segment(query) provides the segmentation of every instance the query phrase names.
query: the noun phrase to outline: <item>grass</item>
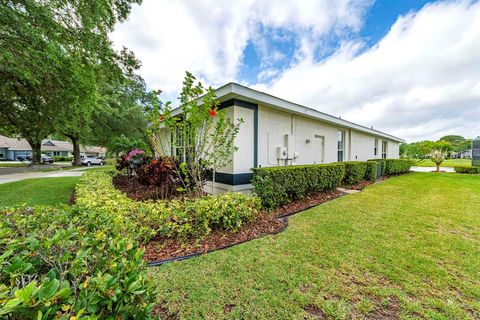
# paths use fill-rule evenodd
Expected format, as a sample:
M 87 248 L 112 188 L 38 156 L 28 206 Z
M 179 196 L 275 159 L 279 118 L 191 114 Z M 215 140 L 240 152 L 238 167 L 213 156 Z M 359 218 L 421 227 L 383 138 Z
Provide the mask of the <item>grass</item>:
M 0 167 L 8 167 L 6 168 L 13 167 L 28 167 L 28 164 L 26 163 L 4 163 L 0 162 Z
M 377 319 L 416 318 L 441 319 L 480 319 L 480 182 L 480 177 L 454 174 L 410 173 L 366 188 L 363 192 L 342 197 L 291 217 L 288 228 L 283 233 L 258 239 L 244 244 L 196 258 L 152 268 L 151 272 L 159 291 L 158 300 L 169 313 L 183 319 L 352 319 L 373 318 Z
M 445 167 L 464 166 L 471 166 L 471 159 L 446 159 L 441 165 L 441 167 Z M 429 159 L 425 159 L 415 165 L 417 166 L 426 167 L 435 167 L 436 165 Z
M 60 177 L 56 178 L 41 178 L 29 179 L 2 184 L 0 184 L 0 207 L 12 207 L 24 205 L 54 205 L 67 203 L 78 181 L 79 177 Z

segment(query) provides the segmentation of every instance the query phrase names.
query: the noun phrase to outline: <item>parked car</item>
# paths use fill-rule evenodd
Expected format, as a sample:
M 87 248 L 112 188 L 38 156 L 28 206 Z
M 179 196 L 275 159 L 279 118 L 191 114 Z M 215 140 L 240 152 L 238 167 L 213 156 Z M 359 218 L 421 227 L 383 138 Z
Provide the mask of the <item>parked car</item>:
M 104 162 L 101 158 L 97 157 L 92 157 L 86 156 L 82 158 L 81 163 L 83 165 L 89 166 L 90 167 L 92 165 L 98 165 L 103 166 L 104 164 Z
M 53 163 L 54 161 L 55 160 L 51 157 L 44 154 L 41 154 L 41 163 Z
M 19 156 L 18 155 L 17 160 L 22 162 L 27 161 L 27 157 L 25 156 Z

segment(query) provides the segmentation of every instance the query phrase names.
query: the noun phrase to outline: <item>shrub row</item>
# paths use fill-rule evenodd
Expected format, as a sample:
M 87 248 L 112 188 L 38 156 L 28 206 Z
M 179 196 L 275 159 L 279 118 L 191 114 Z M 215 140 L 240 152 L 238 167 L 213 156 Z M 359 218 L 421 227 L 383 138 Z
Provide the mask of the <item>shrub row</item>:
M 58 208 L 21 208 L 0 212 L 0 318 L 15 319 L 149 319 L 155 300 L 155 293 L 151 285 L 142 256 L 143 252 L 132 239 L 129 234 L 136 228 L 128 220 L 102 212 L 65 206 Z
M 201 237 L 209 234 L 212 229 L 217 229 L 237 231 L 244 223 L 250 221 L 260 212 L 261 207 L 259 198 L 239 193 L 226 193 L 219 195 L 209 195 L 204 197 L 191 199 L 175 199 L 169 200 L 139 202 L 131 199 L 112 185 L 111 176 L 104 172 L 89 172 L 84 174 L 76 188 L 77 204 L 86 208 L 96 209 L 115 215 L 129 217 L 136 225 L 136 233 L 140 241 L 147 241 L 153 237 L 161 237 L 181 239 L 192 237 Z
M 382 163 L 382 175 L 391 175 L 409 172 L 410 168 L 413 164 L 411 160 L 399 159 L 375 159 L 364 162 L 356 161 L 317 165 L 305 165 L 255 168 L 252 182 L 256 193 L 261 200 L 263 206 L 267 208 L 275 208 L 303 198 L 310 194 L 322 191 L 335 189 L 338 185 L 353 185 L 357 184 L 363 180 L 371 181 L 375 181 L 377 177 L 377 162 Z
M 59 161 L 72 161 L 73 159 L 72 157 L 64 156 L 53 156 L 54 161 L 58 162 Z
M 414 163 L 414 161 L 410 159 L 372 159 L 367 161 L 373 161 L 380 162 L 382 167 L 382 176 L 388 176 L 400 174 L 407 173 L 411 170 L 410 169 Z
M 468 166 L 455 166 L 454 169 L 456 173 L 471 174 L 480 174 L 480 167 Z
M 342 162 L 332 164 L 293 166 L 253 168 L 254 173 L 252 183 L 255 188 L 255 192 L 260 198 L 263 206 L 267 208 L 274 208 L 302 198 L 311 193 L 334 189 L 341 184 L 345 175 L 345 166 Z
M 359 183 L 363 180 L 365 179 L 367 166 L 367 162 L 355 161 L 348 161 L 343 163 L 345 166 L 345 172 L 343 182 L 344 185 L 354 185 Z

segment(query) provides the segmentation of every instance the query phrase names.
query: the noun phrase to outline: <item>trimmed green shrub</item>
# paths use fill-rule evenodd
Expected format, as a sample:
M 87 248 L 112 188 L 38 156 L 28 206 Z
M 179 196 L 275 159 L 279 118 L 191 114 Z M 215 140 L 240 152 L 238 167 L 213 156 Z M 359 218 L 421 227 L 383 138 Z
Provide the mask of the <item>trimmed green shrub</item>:
M 367 161 L 366 164 L 366 169 L 365 173 L 364 180 L 373 182 L 376 181 L 377 177 L 377 162 L 375 161 Z
M 385 159 L 386 164 L 385 175 L 390 176 L 388 175 L 393 175 L 407 173 L 409 172 L 412 165 L 413 165 L 413 161 L 409 159 Z
M 376 161 L 381 163 L 382 167 L 382 176 L 387 176 L 399 174 L 407 173 L 410 171 L 410 167 L 414 165 L 414 161 L 410 159 L 372 159 L 367 161 Z
M 112 185 L 111 176 L 103 172 L 87 172 L 82 177 L 76 188 L 76 201 L 79 206 L 107 212 L 113 216 L 128 217 L 135 225 L 136 234 L 140 240 L 145 242 L 154 237 L 162 237 L 180 239 L 185 239 L 191 237 L 201 237 L 210 233 L 212 229 L 216 229 L 237 231 L 242 225 L 257 216 L 261 209 L 260 200 L 256 197 L 239 193 L 226 193 L 219 195 L 193 198 L 141 202 L 131 199 Z
M 19 319 L 148 319 L 155 304 L 155 294 L 146 271 L 146 266 L 142 259 L 143 251 L 131 237 L 131 233 L 135 231 L 134 225 L 127 219 L 121 219 L 101 211 L 85 210 L 78 207 L 65 207 L 56 208 L 22 208 L 0 212 L 0 318 Z
M 342 163 L 345 165 L 345 173 L 343 181 L 344 186 L 345 185 L 355 185 L 364 180 L 366 173 L 367 166 L 367 162 L 355 161 L 347 161 Z
M 72 161 L 73 159 L 72 157 L 62 156 L 53 156 L 53 158 L 55 162 L 62 161 Z
M 274 208 L 291 202 L 303 198 L 311 193 L 334 189 L 342 183 L 345 173 L 345 165 L 342 163 L 333 163 L 335 164 L 307 165 L 273 167 L 253 168 L 253 178 L 252 183 L 255 188 L 255 192 L 260 198 L 263 206 L 267 208 Z
M 455 166 L 454 169 L 456 173 L 471 174 L 480 174 L 480 167 L 468 166 Z

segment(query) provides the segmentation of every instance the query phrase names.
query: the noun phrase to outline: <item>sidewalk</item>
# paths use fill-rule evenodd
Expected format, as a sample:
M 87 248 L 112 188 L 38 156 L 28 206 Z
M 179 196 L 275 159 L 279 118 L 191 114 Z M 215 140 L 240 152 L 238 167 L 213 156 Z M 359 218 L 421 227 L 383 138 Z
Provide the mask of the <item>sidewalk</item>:
M 35 172 L 19 173 L 0 175 L 0 184 L 17 181 L 34 178 L 50 178 L 67 177 L 80 176 L 86 171 L 94 167 L 82 167 L 80 168 L 72 169 L 63 171 L 45 172 Z

